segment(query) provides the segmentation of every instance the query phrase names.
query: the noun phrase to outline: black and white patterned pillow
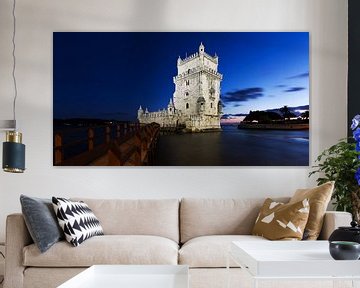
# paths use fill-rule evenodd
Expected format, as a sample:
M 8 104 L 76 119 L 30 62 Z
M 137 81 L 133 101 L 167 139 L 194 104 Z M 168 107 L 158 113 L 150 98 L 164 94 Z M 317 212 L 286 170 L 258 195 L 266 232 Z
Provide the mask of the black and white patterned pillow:
M 75 246 L 78 246 L 87 239 L 99 235 L 104 235 L 103 230 L 98 219 L 96 217 L 90 208 L 83 202 L 76 202 L 63 198 L 56 197 L 52 197 L 52 201 L 56 216 L 58 220 L 60 226 L 63 230 L 67 241 Z

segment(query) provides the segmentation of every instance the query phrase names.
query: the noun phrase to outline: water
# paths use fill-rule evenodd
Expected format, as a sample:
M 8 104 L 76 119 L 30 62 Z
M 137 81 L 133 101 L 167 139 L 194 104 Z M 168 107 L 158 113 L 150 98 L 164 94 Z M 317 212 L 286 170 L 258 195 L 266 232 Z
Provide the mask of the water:
M 239 129 L 235 126 L 222 126 L 222 132 L 185 134 L 177 135 L 161 135 L 158 144 L 155 165 L 164 166 L 272 166 L 309 166 L 309 130 L 251 130 Z

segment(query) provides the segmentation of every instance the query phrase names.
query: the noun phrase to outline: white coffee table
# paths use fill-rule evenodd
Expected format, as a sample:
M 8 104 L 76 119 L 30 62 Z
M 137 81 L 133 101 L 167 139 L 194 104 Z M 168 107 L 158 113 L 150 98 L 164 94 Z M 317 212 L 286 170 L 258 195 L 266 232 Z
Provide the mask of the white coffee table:
M 261 280 L 335 280 L 335 282 L 339 280 L 350 280 L 352 287 L 360 287 L 360 260 L 347 260 L 337 261 L 332 258 L 329 252 L 329 245 L 328 241 L 282 241 L 246 242 L 239 241 L 237 242 L 232 242 L 229 254 L 229 258 L 231 258 L 242 268 L 247 271 L 249 276 L 253 279 L 252 284 L 256 288 Z
M 117 287 L 126 288 L 189 288 L 188 266 L 182 265 L 94 265 L 57 287 L 60 288 L 119 288 Z

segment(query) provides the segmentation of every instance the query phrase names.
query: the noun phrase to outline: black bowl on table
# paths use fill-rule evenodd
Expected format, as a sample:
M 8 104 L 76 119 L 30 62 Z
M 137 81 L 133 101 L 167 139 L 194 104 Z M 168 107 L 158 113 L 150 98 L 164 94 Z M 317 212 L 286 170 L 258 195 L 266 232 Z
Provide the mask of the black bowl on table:
M 360 244 L 356 242 L 342 241 L 331 241 L 329 245 L 329 250 L 332 257 L 336 260 L 358 260 L 360 256 Z

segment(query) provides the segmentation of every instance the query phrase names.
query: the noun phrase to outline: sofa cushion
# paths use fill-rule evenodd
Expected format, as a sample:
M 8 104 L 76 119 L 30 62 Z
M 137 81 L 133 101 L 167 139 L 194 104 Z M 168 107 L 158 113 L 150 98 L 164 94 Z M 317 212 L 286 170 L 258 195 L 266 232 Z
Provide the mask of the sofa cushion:
M 262 206 L 264 199 L 203 199 L 185 198 L 181 200 L 180 213 L 181 244 L 189 240 L 196 237 L 208 235 L 247 235 L 251 234 L 252 229 L 261 206 Z M 283 198 L 278 201 L 288 201 L 288 199 Z
M 24 247 L 23 254 L 23 261 L 25 266 L 48 267 L 86 267 L 97 264 L 167 264 L 176 265 L 178 261 L 178 244 L 171 240 L 163 237 L 155 236 L 129 235 L 106 235 L 92 237 L 76 248 L 67 242 L 63 241 L 57 243 L 49 250 L 41 254 L 37 247 L 33 244 Z
M 38 247 L 41 252 L 45 252 L 53 245 L 60 240 L 64 238 L 64 234 L 58 223 L 53 207 L 51 199 L 43 199 L 21 195 L 20 200 L 23 216 L 27 227 L 30 234 L 34 242 Z
M 80 200 L 85 202 L 93 212 L 99 220 L 102 226 L 105 235 L 152 235 L 165 237 L 178 242 L 179 240 L 179 199 L 145 199 L 135 200 L 113 199 L 97 199 L 75 198 L 73 200 Z
M 91 210 L 86 203 L 77 201 L 71 201 L 67 199 L 58 197 L 52 197 L 53 206 L 60 226 L 63 230 L 65 235 L 65 239 L 74 246 L 78 246 L 88 239 L 95 236 L 103 235 L 103 230 L 101 226 L 99 221 Z
M 245 235 L 216 235 L 212 236 L 203 236 L 192 239 L 185 243 L 179 251 L 179 264 L 184 265 L 188 265 L 191 267 L 201 268 L 210 267 L 218 268 L 222 267 L 226 267 L 227 263 L 227 258 L 230 247 L 232 241 L 269 241 L 264 238 L 259 236 Z M 232 267 L 238 267 L 235 262 L 231 260 L 229 265 Z
M 308 221 L 305 228 L 305 232 L 306 236 L 304 240 L 316 240 L 319 236 L 323 225 L 323 221 L 326 210 L 329 203 L 330 202 L 334 187 L 334 181 L 331 181 L 314 188 L 306 189 L 298 189 L 290 200 L 290 203 L 294 203 L 302 200 L 306 198 L 309 199 L 310 207 L 310 211 Z
M 252 232 L 253 235 L 262 236 L 270 240 L 301 240 L 303 236 L 305 227 L 309 216 L 309 203 L 308 198 L 295 203 L 289 203 L 285 204 L 280 202 L 277 202 L 267 197 L 260 211 Z

